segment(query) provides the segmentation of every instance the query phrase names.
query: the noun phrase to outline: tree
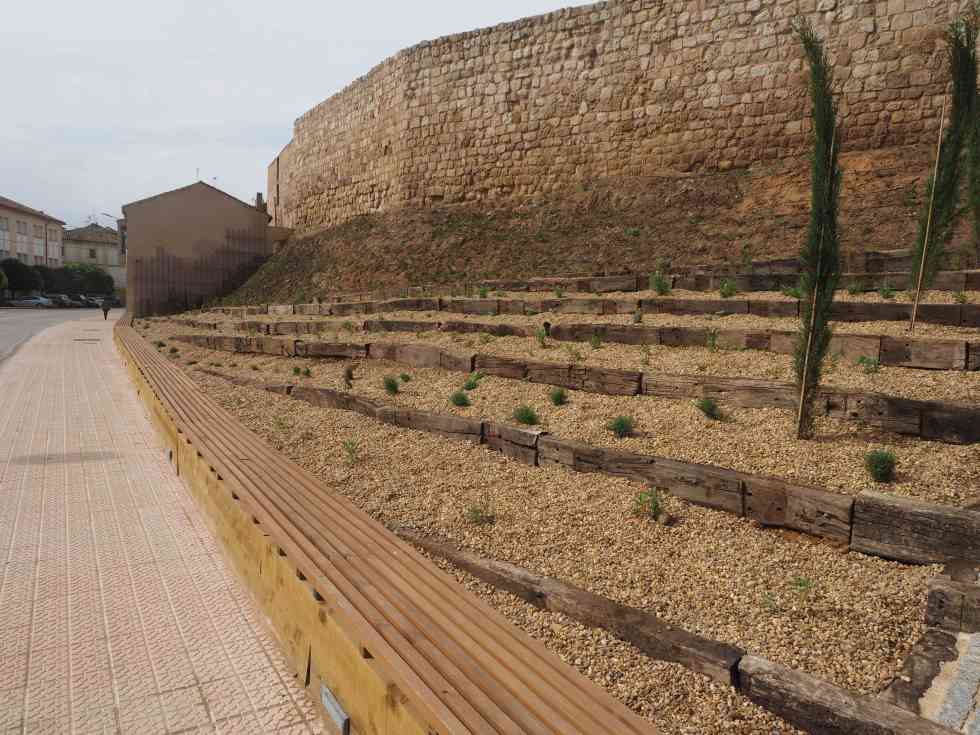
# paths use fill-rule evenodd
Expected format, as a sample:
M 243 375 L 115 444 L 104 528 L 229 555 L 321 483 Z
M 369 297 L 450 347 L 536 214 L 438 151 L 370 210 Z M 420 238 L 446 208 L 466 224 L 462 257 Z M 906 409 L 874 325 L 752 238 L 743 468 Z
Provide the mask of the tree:
M 97 265 L 87 264 L 69 263 L 62 269 L 72 286 L 69 290 L 73 293 L 83 293 L 112 294 L 114 289 L 114 281 L 111 275 Z
M 973 137 L 978 124 L 976 118 L 977 53 L 976 49 L 978 30 L 976 16 L 955 20 L 946 31 L 947 62 L 953 86 L 952 101 L 949 124 L 942 136 L 937 156 L 935 172 L 927 182 L 925 202 L 920 217 L 919 229 L 912 259 L 911 286 L 915 291 L 913 312 L 910 330 L 914 328 L 921 290 L 929 287 L 941 264 L 946 243 L 951 239 L 958 213 L 963 163 L 962 158 L 963 146 Z M 971 180 L 968 189 L 975 195 L 976 182 Z
M 4 270 L 0 267 L 0 291 L 7 289 L 8 285 L 8 281 Z
M 811 161 L 811 214 L 807 238 L 801 251 L 801 290 L 806 296 L 802 303 L 801 325 L 794 350 L 794 364 L 799 395 L 797 438 L 812 437 L 812 405 L 820 383 L 823 364 L 832 334 L 829 322 L 834 296 L 840 277 L 840 260 L 837 219 L 841 174 L 838 164 L 840 142 L 836 133 L 836 111 L 832 93 L 833 76 L 823 43 L 807 20 L 799 20 L 795 27 L 810 68 L 810 92 L 812 100 L 813 146 Z
M 0 262 L 0 267 L 5 272 L 8 283 L 8 288 L 13 291 L 29 291 L 40 290 L 44 287 L 40 274 L 33 268 L 16 259 L 10 258 Z
M 975 251 L 976 265 L 980 267 L 980 99 L 975 92 L 972 98 L 973 106 L 968 118 L 972 121 L 969 143 L 969 181 L 968 188 L 969 206 L 973 214 L 973 230 L 972 237 Z M 974 5 L 970 15 L 966 21 L 970 26 L 967 32 L 972 34 L 975 40 L 980 30 L 980 1 Z M 974 73 L 976 77 L 976 59 L 974 55 Z

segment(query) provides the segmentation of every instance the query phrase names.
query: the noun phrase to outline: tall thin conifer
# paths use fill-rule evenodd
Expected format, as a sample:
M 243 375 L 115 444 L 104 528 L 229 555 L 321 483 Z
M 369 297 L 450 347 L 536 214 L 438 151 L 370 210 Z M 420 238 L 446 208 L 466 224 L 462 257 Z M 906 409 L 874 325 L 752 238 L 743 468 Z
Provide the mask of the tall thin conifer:
M 795 347 L 794 363 L 799 394 L 797 438 L 812 437 L 813 423 L 812 403 L 819 387 L 824 359 L 828 350 L 832 332 L 829 323 L 831 310 L 841 271 L 837 219 L 841 174 L 838 164 L 840 141 L 837 131 L 835 105 L 832 92 L 833 75 L 823 42 L 807 20 L 799 20 L 795 27 L 810 68 L 810 90 L 812 105 L 813 150 L 811 157 L 811 213 L 808 234 L 800 255 L 801 289 L 803 293 L 801 324 Z

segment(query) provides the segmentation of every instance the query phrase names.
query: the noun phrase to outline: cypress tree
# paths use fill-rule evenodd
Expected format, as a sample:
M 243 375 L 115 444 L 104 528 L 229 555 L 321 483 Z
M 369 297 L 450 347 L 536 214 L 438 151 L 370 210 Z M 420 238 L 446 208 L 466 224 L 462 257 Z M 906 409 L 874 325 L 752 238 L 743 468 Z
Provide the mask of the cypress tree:
M 928 288 L 940 267 L 946 243 L 950 240 L 959 210 L 959 199 L 963 168 L 962 155 L 964 144 L 969 143 L 971 147 L 971 158 L 976 155 L 974 139 L 977 126 L 976 116 L 977 52 L 977 24 L 975 16 L 954 21 L 946 31 L 947 61 L 953 88 L 949 124 L 942 136 L 934 175 L 927 182 L 926 195 L 912 261 L 911 286 L 916 292 L 910 329 L 914 329 L 916 314 L 921 291 Z M 971 197 L 975 195 L 976 182 L 972 171 L 968 187 Z
M 972 122 L 969 144 L 969 184 L 967 190 L 969 199 L 968 206 L 973 212 L 972 235 L 975 254 L 975 260 L 974 267 L 980 267 L 980 98 L 975 91 L 972 99 L 973 105 L 970 115 Z M 969 27 L 967 32 L 976 40 L 980 26 L 980 2 L 974 5 L 970 15 L 966 22 Z M 977 72 L 976 59 L 974 55 L 974 91 Z
M 810 92 L 812 104 L 813 149 L 811 156 L 811 213 L 808 234 L 800 254 L 801 288 L 803 294 L 801 324 L 794 351 L 794 364 L 799 395 L 797 430 L 798 439 L 812 436 L 812 404 L 820 383 L 823 364 L 832 334 L 829 321 L 834 295 L 838 285 L 841 270 L 837 218 L 841 176 L 838 161 L 840 143 L 836 128 L 836 110 L 832 93 L 833 75 L 823 42 L 807 20 L 799 20 L 796 25 L 796 30 L 810 68 Z

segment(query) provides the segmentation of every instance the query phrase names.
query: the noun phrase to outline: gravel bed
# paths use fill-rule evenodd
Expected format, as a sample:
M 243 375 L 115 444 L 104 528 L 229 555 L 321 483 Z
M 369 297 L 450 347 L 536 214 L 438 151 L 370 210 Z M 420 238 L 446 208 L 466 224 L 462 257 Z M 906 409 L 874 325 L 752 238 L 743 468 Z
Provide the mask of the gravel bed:
M 451 539 L 460 546 L 578 584 L 597 593 L 660 615 L 664 620 L 823 677 L 852 690 L 871 694 L 885 686 L 922 632 L 922 614 L 928 579 L 939 571 L 937 567 L 912 567 L 842 551 L 797 535 L 759 529 L 743 519 L 664 498 L 672 522 L 668 527 L 635 517 L 631 510 L 640 485 L 625 479 L 574 473 L 563 468 L 530 468 L 473 445 L 382 424 L 349 412 L 323 410 L 260 390 L 235 386 L 218 378 L 188 370 L 201 387 L 251 429 L 320 478 L 329 489 L 345 495 L 386 525 L 413 527 Z M 723 687 L 674 665 L 652 662 L 630 646 L 557 615 L 539 612 L 456 571 L 457 578 L 548 647 L 669 734 L 793 732 L 792 728 Z M 496 518 L 492 524 L 476 525 L 467 520 L 467 508 L 479 507 Z M 349 462 L 343 443 L 356 442 L 356 462 Z
M 362 321 L 320 317 L 337 325 L 336 331 L 322 333 L 321 339 L 343 341 L 424 342 L 447 349 L 468 350 L 497 355 L 553 362 L 574 362 L 581 365 L 672 374 L 701 374 L 717 376 L 747 377 L 790 382 L 794 380 L 791 356 L 753 350 L 710 350 L 704 347 L 639 346 L 605 343 L 596 351 L 587 344 L 546 340 L 547 347 L 542 348 L 534 337 L 493 337 L 489 335 L 428 332 L 422 334 L 399 332 L 366 334 L 359 330 Z M 864 368 L 851 361 L 829 360 L 825 367 L 823 383 L 832 387 L 882 393 L 912 399 L 980 403 L 980 372 L 925 370 L 881 366 L 877 372 L 867 373 Z M 201 331 L 167 321 L 154 320 L 154 327 L 168 334 L 195 333 Z M 728 327 L 730 318 L 714 320 L 676 317 L 698 326 Z M 440 321 L 430 313 L 404 312 L 399 318 Z M 521 323 L 540 324 L 549 319 L 544 316 L 522 318 Z M 341 326 L 347 321 L 357 330 L 349 333 Z M 217 323 L 230 326 L 235 320 L 223 320 Z M 604 317 L 608 320 L 625 321 L 623 317 Z M 456 316 L 474 321 L 480 318 Z
M 550 400 L 551 386 L 491 376 L 480 378 L 478 388 L 465 392 L 472 405 L 464 407 L 453 406 L 448 397 L 462 389 L 467 376 L 458 372 L 432 368 L 422 369 L 385 361 L 358 360 L 353 390 L 359 395 L 427 411 L 517 423 L 512 416 L 516 407 L 529 404 L 538 415 L 540 427 L 562 438 L 583 441 L 589 444 L 779 477 L 847 494 L 873 490 L 961 507 L 980 500 L 980 446 L 936 443 L 879 430 L 855 422 L 825 417 L 816 420 L 816 440 L 797 441 L 793 412 L 782 409 L 746 409 L 721 405 L 723 420 L 706 418 L 691 399 L 663 399 L 652 396 L 612 396 L 568 390 L 568 404 L 555 407 Z M 344 363 L 336 361 L 222 353 L 180 344 L 180 358 L 227 374 L 278 382 L 298 381 L 309 386 L 344 389 Z M 886 484 L 875 483 L 864 468 L 864 457 L 871 449 L 888 449 L 898 458 L 896 482 Z M 636 422 L 635 435 L 618 439 L 606 426 L 616 416 L 631 416 Z M 400 385 L 397 394 L 389 395 L 384 386 L 385 377 L 394 377 Z M 295 376 L 294 370 L 310 369 L 310 377 Z

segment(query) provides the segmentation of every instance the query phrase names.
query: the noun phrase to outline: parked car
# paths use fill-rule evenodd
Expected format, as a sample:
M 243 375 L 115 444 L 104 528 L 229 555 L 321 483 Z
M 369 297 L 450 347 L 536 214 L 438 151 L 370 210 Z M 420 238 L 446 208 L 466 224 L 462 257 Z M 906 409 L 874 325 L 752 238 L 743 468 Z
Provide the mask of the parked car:
M 72 306 L 71 301 L 67 295 L 61 294 L 44 294 L 44 298 L 51 300 L 56 307 L 65 308 L 69 308 Z
M 7 301 L 10 306 L 24 308 L 51 308 L 55 305 L 51 300 L 40 296 L 28 296 Z
M 69 303 L 71 307 L 76 308 L 81 308 L 87 306 L 79 297 L 75 296 L 76 297 L 69 297 Z
M 99 304 L 93 299 L 85 295 L 79 295 L 78 298 L 85 307 L 92 308 L 98 308 Z

